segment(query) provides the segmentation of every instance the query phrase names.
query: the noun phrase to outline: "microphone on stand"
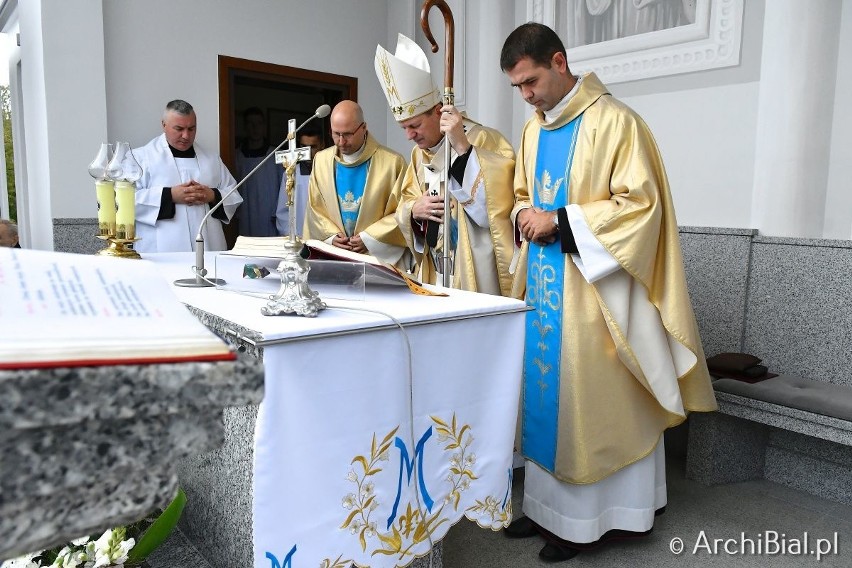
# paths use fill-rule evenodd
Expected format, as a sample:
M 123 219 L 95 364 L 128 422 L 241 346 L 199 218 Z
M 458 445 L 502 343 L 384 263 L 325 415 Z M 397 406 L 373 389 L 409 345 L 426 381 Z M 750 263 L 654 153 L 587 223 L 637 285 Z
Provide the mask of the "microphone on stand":
M 289 134 L 277 147 L 262 160 L 241 180 L 230 190 L 222 198 L 215 206 L 211 207 L 201 221 L 196 238 L 196 261 L 193 270 L 196 277 L 175 280 L 174 285 L 184 287 L 208 287 L 226 283 L 221 279 L 205 279 L 207 272 L 204 266 L 204 245 L 203 230 L 209 218 L 217 209 L 223 205 L 227 197 L 242 186 L 259 168 L 292 138 Z M 291 135 L 294 139 L 297 132 L 315 118 L 324 118 L 330 114 L 331 108 L 328 104 L 324 104 L 316 109 L 315 113 L 295 129 Z

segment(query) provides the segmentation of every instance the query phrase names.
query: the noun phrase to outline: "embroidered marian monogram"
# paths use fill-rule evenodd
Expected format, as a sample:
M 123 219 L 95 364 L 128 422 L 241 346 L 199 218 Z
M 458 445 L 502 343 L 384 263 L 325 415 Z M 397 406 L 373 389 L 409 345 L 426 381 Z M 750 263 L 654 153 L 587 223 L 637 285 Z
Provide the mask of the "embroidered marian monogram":
M 470 425 L 459 423 L 454 413 L 451 419 L 445 420 L 437 416 L 430 416 L 432 423 L 411 448 L 397 434 L 399 426 L 388 432 L 380 441 L 373 435 L 368 454 L 354 456 L 347 479 L 355 485 L 355 490 L 342 498 L 342 507 L 350 512 L 340 527 L 358 538 L 363 551 L 395 557 L 398 564 L 407 564 L 413 559 L 415 546 L 426 541 L 437 527 L 447 522 L 451 511 L 458 510 L 462 493 L 470 488 L 478 479 L 477 456 L 473 451 L 475 439 Z M 465 514 L 480 525 L 495 528 L 505 526 L 511 517 L 511 470 L 507 470 L 508 482 L 506 492 L 475 500 L 475 504 L 465 509 Z M 439 459 L 447 463 L 449 472 L 443 484 L 428 487 L 421 468 L 427 453 L 432 461 Z M 393 502 L 383 502 L 374 489 L 381 476 L 389 476 L 396 480 L 397 491 Z M 442 449 L 443 456 L 432 456 L 436 449 Z M 324 566 L 334 566 L 329 558 Z

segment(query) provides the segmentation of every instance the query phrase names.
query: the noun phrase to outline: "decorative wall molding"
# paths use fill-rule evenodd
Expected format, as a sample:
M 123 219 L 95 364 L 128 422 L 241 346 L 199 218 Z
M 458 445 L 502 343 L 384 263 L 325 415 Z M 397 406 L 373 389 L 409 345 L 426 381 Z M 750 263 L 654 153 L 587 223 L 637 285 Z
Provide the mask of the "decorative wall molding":
M 615 39 L 568 49 L 567 54 L 571 70 L 575 73 L 595 72 L 604 83 L 615 83 L 739 65 L 740 60 L 743 8 L 743 0 L 697 0 L 695 22 L 668 29 Z M 563 14 L 570 11 L 558 9 L 560 5 L 585 0 L 528 0 L 527 13 L 529 19 L 549 25 L 564 39 L 570 29 L 568 20 L 558 21 L 557 12 Z
M 556 0 L 528 0 L 527 5 L 527 21 L 532 21 L 544 24 L 556 30 Z

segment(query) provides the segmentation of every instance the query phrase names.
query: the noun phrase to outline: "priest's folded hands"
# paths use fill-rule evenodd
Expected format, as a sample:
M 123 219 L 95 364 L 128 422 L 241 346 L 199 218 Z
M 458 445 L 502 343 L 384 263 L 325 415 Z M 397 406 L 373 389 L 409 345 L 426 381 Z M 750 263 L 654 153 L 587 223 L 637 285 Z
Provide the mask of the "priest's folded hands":
M 517 217 L 517 227 L 522 236 L 527 240 L 543 245 L 555 242 L 558 231 L 558 227 L 554 221 L 556 213 L 553 211 L 545 211 L 535 207 L 529 207 L 518 212 Z
M 208 203 L 215 198 L 215 194 L 212 189 L 205 185 L 199 183 L 191 179 L 189 182 L 171 187 L 172 198 L 175 203 L 184 204 L 189 206 Z

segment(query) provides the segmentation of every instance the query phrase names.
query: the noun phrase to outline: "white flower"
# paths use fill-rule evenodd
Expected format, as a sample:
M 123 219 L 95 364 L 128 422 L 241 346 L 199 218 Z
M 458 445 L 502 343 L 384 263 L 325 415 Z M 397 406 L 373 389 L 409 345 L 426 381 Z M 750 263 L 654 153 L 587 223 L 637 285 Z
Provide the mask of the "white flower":
M 135 539 L 131 539 L 123 540 L 125 533 L 123 529 L 117 529 L 115 530 L 107 530 L 94 544 L 94 564 L 91 568 L 99 568 L 112 565 L 112 564 L 123 565 L 127 559 L 129 552 L 135 544 Z
M 351 494 L 346 495 L 342 501 L 342 505 L 345 509 L 350 510 L 355 506 L 356 502 L 356 497 L 353 493 L 349 493 Z
M 61 568 L 75 568 L 82 567 L 82 564 L 89 559 L 85 553 L 86 552 L 73 550 L 67 546 L 59 551 L 59 553 L 51 566 Z
M 40 568 L 39 564 L 33 561 L 33 557 L 41 553 L 39 552 L 35 553 L 32 553 L 0 563 L 0 567 L 5 568 Z
M 356 473 L 354 471 L 350 470 L 351 471 L 347 474 L 346 479 L 352 482 L 357 482 L 358 478 Z
M 51 565 L 57 567 L 65 568 L 70 565 L 66 561 L 71 552 L 71 550 L 68 546 L 64 546 L 59 552 L 55 560 Z

